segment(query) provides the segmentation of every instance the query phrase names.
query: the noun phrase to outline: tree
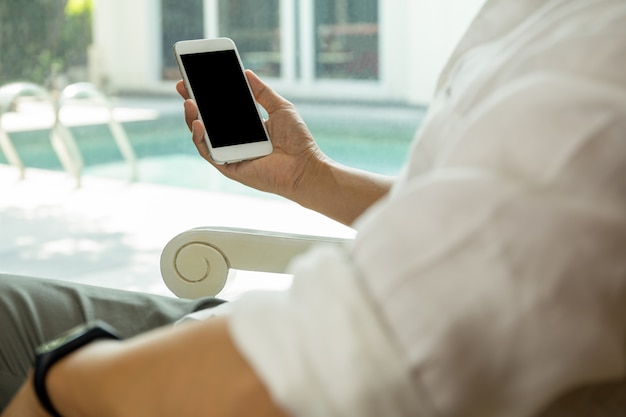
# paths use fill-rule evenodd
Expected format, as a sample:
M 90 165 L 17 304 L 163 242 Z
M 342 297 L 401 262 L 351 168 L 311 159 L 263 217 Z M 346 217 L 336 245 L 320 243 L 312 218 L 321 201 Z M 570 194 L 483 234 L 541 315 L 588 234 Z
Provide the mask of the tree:
M 86 50 L 91 40 L 91 0 L 1 0 L 0 5 L 0 84 L 13 81 L 27 81 L 45 84 L 54 73 L 66 70 L 68 66 L 86 63 Z

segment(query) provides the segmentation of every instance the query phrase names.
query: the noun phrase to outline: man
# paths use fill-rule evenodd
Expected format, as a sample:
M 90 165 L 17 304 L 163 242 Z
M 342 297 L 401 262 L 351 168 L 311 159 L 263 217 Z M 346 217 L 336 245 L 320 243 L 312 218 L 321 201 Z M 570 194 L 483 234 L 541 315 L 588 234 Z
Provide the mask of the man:
M 294 285 L 286 292 L 255 294 L 229 305 L 227 315 L 206 308 L 206 320 L 160 329 L 122 341 L 98 341 L 67 354 L 47 370 L 42 388 L 51 408 L 66 416 L 192 416 L 281 415 L 308 416 L 534 416 L 564 394 L 583 386 L 606 382 L 604 389 L 578 392 L 554 405 L 547 413 L 622 415 L 626 399 L 626 256 L 626 25 L 626 4 L 621 0 L 491 0 L 484 7 L 444 69 L 437 92 L 402 175 L 395 181 L 343 167 L 323 156 L 293 107 L 251 73 L 247 75 L 258 102 L 269 112 L 267 126 L 276 151 L 266 158 L 218 168 L 223 174 L 256 188 L 282 195 L 358 229 L 355 244 L 343 252 L 320 247 L 293 263 Z M 198 304 L 34 280 L 18 280 L 0 279 L 2 331 L 0 374 L 21 382 L 31 364 L 24 354 L 52 336 L 50 327 L 67 327 L 86 318 L 103 318 L 128 337 L 209 306 L 211 299 Z M 29 379 L 2 416 L 46 416 Z M 185 101 L 185 114 L 199 153 L 210 162 L 194 102 Z M 603 401 L 572 410 L 562 408 L 581 398 L 580 392 Z

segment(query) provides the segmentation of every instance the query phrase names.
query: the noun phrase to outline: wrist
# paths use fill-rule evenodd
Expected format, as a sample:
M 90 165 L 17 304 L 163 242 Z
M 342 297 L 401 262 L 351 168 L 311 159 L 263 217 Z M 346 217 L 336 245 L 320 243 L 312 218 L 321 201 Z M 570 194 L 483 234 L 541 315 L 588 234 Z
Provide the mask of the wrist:
M 33 380 L 34 376 L 32 369 L 28 375 L 27 379 L 12 399 L 10 403 L 2 410 L 2 416 L 12 417 L 15 416 L 20 417 L 26 415 L 32 417 L 50 417 L 50 414 L 42 408 L 34 389 L 34 384 Z
M 306 187 L 302 187 L 303 192 L 301 200 L 295 200 L 303 206 L 325 215 L 349 227 L 365 210 L 388 193 L 392 186 L 394 181 L 392 177 L 376 174 L 344 166 L 334 161 L 328 160 L 320 160 L 317 169 L 313 170 L 307 182 Z
M 105 415 L 109 416 L 118 415 L 108 408 L 117 403 L 109 401 L 111 394 L 110 390 L 116 386 L 110 382 L 108 371 L 113 368 L 113 361 L 116 353 L 122 348 L 122 343 L 115 341 L 105 341 L 96 341 L 72 353 L 55 364 L 50 370 L 46 379 L 48 394 L 59 413 L 64 417 L 88 415 Z
M 35 366 L 33 376 L 33 388 L 41 406 L 53 417 L 61 417 L 61 410 L 74 409 L 69 407 L 60 407 L 60 404 L 64 404 L 62 394 L 71 393 L 72 397 L 81 398 L 71 386 L 72 379 L 67 377 L 63 371 L 67 368 L 67 363 L 72 363 L 73 357 L 87 346 L 97 340 L 108 339 L 118 340 L 115 330 L 111 329 L 106 323 L 96 322 L 74 328 L 57 338 L 38 347 L 36 351 Z
M 335 162 L 320 152 L 312 154 L 303 166 L 300 175 L 297 175 L 290 187 L 285 189 L 290 192 L 284 194 L 283 196 L 307 208 L 312 208 L 309 202 L 317 200 L 313 197 L 316 196 L 321 192 L 328 191 L 329 185 L 327 180 L 332 177 L 330 173 Z

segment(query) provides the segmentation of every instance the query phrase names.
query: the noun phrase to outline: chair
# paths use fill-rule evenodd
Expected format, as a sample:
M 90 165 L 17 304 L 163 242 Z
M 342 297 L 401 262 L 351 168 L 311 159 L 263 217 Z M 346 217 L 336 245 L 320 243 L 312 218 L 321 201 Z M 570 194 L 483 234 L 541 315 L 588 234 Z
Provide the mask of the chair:
M 190 229 L 178 235 L 169 241 L 162 252 L 160 264 L 162 277 L 168 288 L 178 297 L 193 299 L 206 296 L 215 296 L 226 287 L 227 283 L 234 278 L 233 271 L 238 270 L 278 273 L 284 273 L 291 259 L 307 250 L 314 244 L 347 245 L 352 239 L 346 239 L 272 232 L 244 229 L 208 227 Z
M 191 299 L 206 296 L 214 296 L 224 289 L 233 276 L 232 270 L 242 270 L 263 272 L 284 273 L 291 259 L 304 252 L 314 244 L 340 245 L 348 245 L 352 239 L 343 239 L 269 232 L 256 230 L 204 227 L 188 230 L 178 235 L 167 243 L 161 255 L 161 273 L 166 284 L 177 296 Z M 626 417 L 626 377 L 618 381 L 590 385 L 573 390 L 556 399 L 535 417 Z

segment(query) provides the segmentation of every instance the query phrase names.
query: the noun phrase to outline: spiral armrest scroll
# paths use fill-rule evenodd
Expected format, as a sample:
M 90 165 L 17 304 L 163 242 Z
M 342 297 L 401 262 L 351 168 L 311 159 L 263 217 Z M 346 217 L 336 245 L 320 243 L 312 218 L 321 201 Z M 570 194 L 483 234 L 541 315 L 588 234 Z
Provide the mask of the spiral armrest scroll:
M 161 254 L 161 272 L 165 283 L 172 292 L 179 297 L 193 299 L 202 296 L 214 296 L 220 292 L 226 284 L 230 266 L 226 257 L 219 249 L 208 243 L 200 241 L 185 233 L 177 236 L 168 243 Z
M 232 228 L 204 227 L 185 231 L 171 240 L 164 249 L 161 258 L 161 273 L 166 284 L 178 297 L 189 298 L 197 298 L 203 296 L 214 296 L 226 286 L 229 268 L 252 271 L 281 273 L 285 271 L 292 258 L 305 251 L 313 244 L 347 245 L 352 239 L 335 238 Z

